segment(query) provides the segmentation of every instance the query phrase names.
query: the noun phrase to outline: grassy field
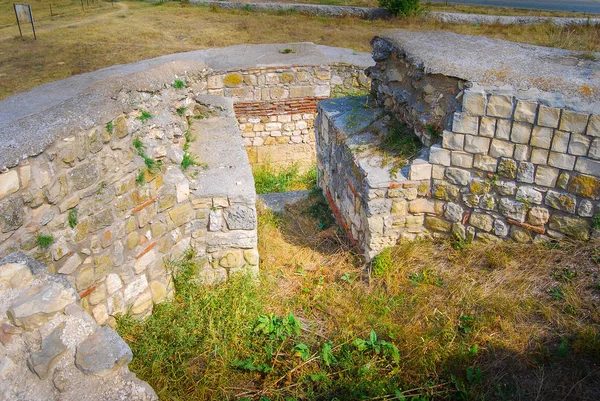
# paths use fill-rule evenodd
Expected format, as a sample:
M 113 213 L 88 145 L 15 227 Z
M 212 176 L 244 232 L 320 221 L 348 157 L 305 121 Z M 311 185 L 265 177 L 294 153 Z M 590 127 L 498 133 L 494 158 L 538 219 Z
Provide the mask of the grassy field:
M 80 12 L 81 3 L 56 0 L 57 16 L 49 16 L 49 0 L 36 0 L 32 3 L 38 37 L 36 42 L 26 26 L 23 40 L 19 37 L 16 24 L 9 25 L 12 18 L 12 3 L 7 0 L 0 0 L 0 15 L 4 25 L 0 29 L 0 99 L 51 81 L 113 65 L 132 62 L 172 53 L 245 43 L 275 43 L 309 41 L 320 44 L 351 48 L 358 51 L 370 51 L 369 43 L 374 35 L 391 28 L 444 30 L 467 34 L 482 35 L 538 45 L 559 47 L 573 50 L 600 51 L 600 28 L 596 26 L 557 28 L 549 24 L 533 26 L 478 26 L 445 24 L 419 19 L 380 21 L 366 21 L 357 19 L 313 17 L 294 13 L 278 14 L 241 11 L 224 11 L 181 3 L 152 3 L 129 1 L 115 2 L 113 7 L 107 2 L 90 3 L 90 8 Z
M 134 350 L 134 359 L 130 367 L 142 379 L 148 381 L 163 400 L 449 400 L 600 400 L 600 269 L 600 243 L 519 244 L 475 245 L 438 240 L 404 243 L 385 252 L 373 262 L 369 276 L 335 226 L 330 225 L 330 215 L 320 195 L 316 194 L 278 216 L 263 210 L 259 213 L 259 249 L 261 256 L 261 278 L 257 281 L 247 277 L 235 277 L 227 283 L 213 287 L 202 287 L 194 283 L 195 255 L 172 265 L 175 272 L 177 294 L 172 302 L 159 305 L 152 317 L 143 322 L 120 318 L 118 330 Z

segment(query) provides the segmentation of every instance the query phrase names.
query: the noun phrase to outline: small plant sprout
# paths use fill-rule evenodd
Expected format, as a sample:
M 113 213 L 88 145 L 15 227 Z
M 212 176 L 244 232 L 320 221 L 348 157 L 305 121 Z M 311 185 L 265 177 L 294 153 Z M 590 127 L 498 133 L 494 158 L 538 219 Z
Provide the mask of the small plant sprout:
M 154 117 L 152 115 L 150 112 L 143 110 L 141 110 L 141 115 L 136 118 L 143 122 L 144 122 Z
M 52 235 L 48 235 L 38 234 L 36 240 L 36 244 L 42 249 L 46 249 L 50 247 L 54 242 L 55 240 L 53 236 Z
M 139 171 L 136 177 L 136 180 L 135 180 L 138 185 L 143 185 L 145 182 L 145 174 L 143 170 L 139 170 Z
M 184 171 L 188 169 L 189 167 L 194 166 L 198 166 L 199 164 L 195 159 L 197 158 L 193 155 L 187 152 L 185 152 L 183 156 L 183 158 L 181 162 L 181 166 Z
M 70 210 L 68 214 L 68 223 L 71 228 L 75 228 L 75 227 L 78 223 L 78 210 L 75 208 L 74 208 Z
M 177 108 L 176 111 L 179 116 L 183 116 L 184 112 L 185 114 L 186 107 L 184 106 Z
M 185 85 L 184 81 L 180 79 L 177 79 L 173 82 L 172 87 L 176 89 L 181 89 L 185 87 Z
M 143 143 L 139 137 L 135 137 L 133 141 L 133 146 L 136 150 L 138 154 L 138 155 L 142 156 L 142 155 L 144 152 L 144 147 Z
M 105 128 L 108 133 L 112 135 L 114 130 L 114 125 L 112 121 L 106 124 Z

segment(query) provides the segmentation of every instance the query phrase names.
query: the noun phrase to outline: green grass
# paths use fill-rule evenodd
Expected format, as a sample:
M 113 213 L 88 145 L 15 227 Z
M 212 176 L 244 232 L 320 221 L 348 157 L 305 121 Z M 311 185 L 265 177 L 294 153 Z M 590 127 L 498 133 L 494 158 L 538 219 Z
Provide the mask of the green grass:
M 301 173 L 299 166 L 295 164 L 288 167 L 276 168 L 267 163 L 267 165 L 257 166 L 253 167 L 253 172 L 255 183 L 256 192 L 260 194 L 267 193 L 274 193 L 285 192 L 295 190 L 314 189 L 316 186 L 316 181 L 317 177 L 316 166 L 311 166 L 305 173 Z
M 185 87 L 185 82 L 183 80 L 177 79 L 172 83 L 173 88 L 177 89 L 181 89 Z
M 195 156 L 187 152 L 185 152 L 182 159 L 181 164 L 181 166 L 184 171 L 193 166 L 198 166 L 199 164 L 196 160 Z
M 384 268 L 368 281 L 361 280 L 362 266 L 334 227 L 323 232 L 308 211 L 317 198 L 311 197 L 277 216 L 261 210 L 259 214 L 259 249 L 261 256 L 261 275 L 258 280 L 238 274 L 219 286 L 202 286 L 196 281 L 196 270 L 203 260 L 191 254 L 174 264 L 176 298 L 157 306 L 152 316 L 143 322 L 126 317 L 118 319 L 118 331 L 133 349 L 134 359 L 130 367 L 140 378 L 149 382 L 163 400 L 205 400 L 433 400 L 592 399 L 598 399 L 600 377 L 597 362 L 600 357 L 600 312 L 596 300 L 600 295 L 593 273 L 598 269 L 590 257 L 598 243 L 561 243 L 561 249 L 510 243 L 470 246 L 457 252 L 444 240 L 427 240 L 404 243 L 386 250 Z
M 138 185 L 143 185 L 146 181 L 145 177 L 145 173 L 143 170 L 139 170 L 137 175 L 136 176 L 136 180 L 135 180 Z
M 55 241 L 54 237 L 52 235 L 48 235 L 38 234 L 36 238 L 36 245 L 42 249 L 46 249 L 50 247 Z
M 420 141 L 405 123 L 397 120 L 390 125 L 389 132 L 383 139 L 378 149 L 383 153 L 382 166 L 391 165 L 390 172 L 391 178 L 395 178 L 400 170 L 407 165 L 409 161 L 415 158 L 418 154 L 423 145 Z
M 143 110 L 141 110 L 141 115 L 136 118 L 140 120 L 140 121 L 145 122 L 153 118 L 152 114 L 150 112 Z
M 78 223 L 78 210 L 75 208 L 74 208 L 70 210 L 68 214 L 68 223 L 71 228 L 75 228 Z

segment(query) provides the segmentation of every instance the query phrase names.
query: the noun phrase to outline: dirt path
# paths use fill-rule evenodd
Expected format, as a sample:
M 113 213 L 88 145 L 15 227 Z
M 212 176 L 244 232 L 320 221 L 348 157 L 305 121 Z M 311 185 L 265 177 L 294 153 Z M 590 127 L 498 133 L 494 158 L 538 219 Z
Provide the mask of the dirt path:
M 111 6 L 94 9 L 93 11 L 110 9 L 114 7 L 113 11 L 101 14 L 90 15 L 88 18 L 82 19 L 78 19 L 78 21 L 67 21 L 60 23 L 56 23 L 52 20 L 43 20 L 40 25 L 36 24 L 36 33 L 45 32 L 67 27 L 71 27 L 80 26 L 95 22 L 104 20 L 115 14 L 129 10 L 128 5 L 123 3 L 117 2 L 119 3 L 112 3 L 115 7 Z M 0 42 L 14 38 L 16 34 L 10 34 L 12 35 L 0 36 Z M 11 26 L 0 29 L 0 35 L 3 31 L 14 30 L 18 29 L 14 26 Z

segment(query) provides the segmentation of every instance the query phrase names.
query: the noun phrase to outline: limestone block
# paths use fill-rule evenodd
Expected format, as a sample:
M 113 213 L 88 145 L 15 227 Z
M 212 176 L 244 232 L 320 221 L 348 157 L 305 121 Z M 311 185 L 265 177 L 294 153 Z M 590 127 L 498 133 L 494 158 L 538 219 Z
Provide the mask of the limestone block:
M 155 249 L 152 249 L 143 255 L 138 259 L 136 261 L 134 265 L 134 270 L 136 274 L 139 274 L 146 270 L 153 261 L 157 260 L 157 255 Z
M 545 225 L 548 221 L 550 216 L 548 209 L 541 207 L 534 207 L 529 210 L 527 218 L 527 222 L 532 225 L 537 226 L 541 226 Z
M 466 90 L 463 95 L 463 111 L 467 113 L 472 115 L 481 116 L 485 115 L 485 111 L 487 99 L 486 93 L 482 91 Z
M 591 115 L 589 119 L 589 121 L 586 133 L 591 136 L 598 137 L 600 137 L 600 115 Z
M 422 228 L 424 224 L 425 216 L 423 215 L 407 215 L 406 218 L 405 223 L 405 227 L 410 230 L 418 229 Z
M 496 172 L 497 168 L 497 164 L 498 160 L 490 156 L 480 155 L 475 155 L 474 160 L 473 167 L 484 171 L 491 172 Z
M 519 144 L 515 145 L 514 154 L 513 156 L 515 160 L 520 161 L 528 161 L 529 157 L 529 147 L 525 145 Z
M 442 144 L 443 148 L 453 150 L 463 150 L 464 146 L 464 134 L 456 134 L 449 131 L 443 131 L 443 140 Z
M 445 181 L 439 181 L 435 180 L 433 185 L 432 192 L 432 196 L 435 198 L 448 201 L 455 201 L 458 199 L 460 191 L 458 187 L 449 183 Z
M 531 136 L 532 128 L 530 124 L 519 122 L 514 122 L 512 126 L 511 135 L 511 140 L 513 143 L 524 144 L 528 144 Z
M 589 220 L 575 217 L 563 216 L 554 214 L 550 217 L 549 226 L 551 229 L 567 235 L 576 239 L 583 240 L 589 239 L 590 224 Z
M 542 193 L 529 186 L 520 186 L 517 190 L 515 197 L 516 200 L 530 204 L 534 204 L 538 205 L 542 203 L 542 197 L 543 197 Z
M 68 275 L 74 273 L 77 269 L 83 262 L 81 258 L 78 253 L 75 253 L 71 256 L 70 256 L 60 269 L 59 268 L 58 273 Z
M 219 231 L 222 229 L 223 225 L 223 216 L 222 209 L 214 209 L 210 211 L 209 216 L 209 228 L 208 226 L 209 231 Z
M 568 148 L 568 153 L 573 155 L 582 156 L 587 155 L 588 150 L 590 146 L 591 138 L 585 135 L 579 134 L 572 134 L 570 140 Z
M 493 157 L 509 157 L 509 158 L 513 156 L 514 149 L 514 145 L 510 142 L 497 139 L 492 139 L 490 147 L 489 155 Z
M 107 326 L 97 328 L 94 333 L 77 346 L 76 351 L 75 364 L 80 370 L 86 374 L 92 374 L 105 377 L 120 367 L 129 364 L 133 357 L 131 350 L 119 335 L 111 328 Z
M 167 294 L 167 290 L 166 285 L 159 281 L 153 281 L 150 285 L 152 297 L 152 302 L 156 304 L 161 302 L 166 298 Z
M 509 228 L 507 224 L 503 221 L 499 219 L 494 220 L 493 229 L 494 234 L 500 237 L 505 237 L 507 236 L 509 232 Z
M 97 305 L 92 311 L 92 314 L 96 322 L 101 325 L 105 324 L 108 320 L 109 319 L 108 308 L 105 304 L 99 304 L 101 305 Z
M 314 97 L 315 95 L 315 91 L 313 86 L 292 86 L 290 89 L 290 96 L 291 98 L 295 98 Z
M 21 188 L 27 188 L 31 179 L 31 166 L 29 165 L 26 165 L 19 167 L 18 172 Z
M 454 113 L 453 124 L 452 130 L 456 133 L 476 135 L 478 134 L 479 126 L 479 121 L 478 117 L 469 115 L 465 113 Z
M 598 199 L 600 196 L 600 180 L 594 177 L 586 175 L 575 175 L 572 179 L 568 187 L 569 192 L 573 193 L 573 194 L 593 199 Z M 566 185 L 563 189 L 567 189 Z
M 29 331 L 36 329 L 56 314 L 61 311 L 68 305 L 76 301 L 76 294 L 74 290 L 70 288 L 66 288 L 60 283 L 56 282 L 52 282 L 40 287 L 38 287 L 34 293 L 28 292 L 22 294 L 15 299 L 7 311 L 7 314 L 12 323 Z
M 19 179 L 18 174 L 16 170 L 10 170 L 6 173 L 0 174 L 0 199 L 5 197 L 10 194 L 17 192 L 19 189 Z
M 459 204 L 450 202 L 446 204 L 446 208 L 444 213 L 444 217 L 448 220 L 452 222 L 458 223 L 458 222 L 462 221 L 464 211 L 463 209 Z
M 500 213 L 505 216 L 523 223 L 525 219 L 526 209 L 526 205 L 521 202 L 507 198 L 501 198 L 500 200 L 499 209 Z
M 13 288 L 22 288 L 26 286 L 30 283 L 33 278 L 32 274 L 29 268 L 25 264 L 19 263 L 11 263 L 0 266 L 0 286 L 2 286 L 2 282 L 6 283 Z
M 446 232 L 447 233 L 451 232 L 452 228 L 452 223 L 443 219 L 437 217 L 431 216 L 427 216 L 425 220 L 425 226 L 429 229 L 436 231 Z
M 415 181 L 425 180 L 429 180 L 431 177 L 432 165 L 428 163 L 414 163 L 410 165 L 409 179 Z
M 548 165 L 561 169 L 566 170 L 573 170 L 575 163 L 576 156 L 574 156 L 561 153 L 554 152 L 550 152 L 548 160 Z M 585 162 L 580 165 L 580 166 L 584 166 Z
M 563 211 L 574 214 L 576 210 L 576 197 L 570 194 L 549 190 L 547 193 L 545 200 L 545 204 L 555 209 Z
M 491 95 L 488 102 L 487 109 L 487 116 L 506 118 L 511 118 L 513 113 L 513 101 L 512 97 L 504 95 Z
M 448 167 L 445 172 L 448 181 L 453 184 L 464 186 L 468 184 L 471 178 L 471 174 L 469 171 L 457 168 Z
M 549 128 L 537 126 L 534 126 L 532 132 L 531 141 L 530 143 L 531 145 L 539 148 L 548 149 L 550 148 L 552 142 L 553 130 Z
M 473 155 L 465 152 L 457 151 L 452 151 L 451 160 L 451 164 L 454 166 L 468 168 L 472 168 L 473 164 Z
M 556 183 L 556 186 L 561 189 L 566 190 L 570 179 L 571 178 L 569 174 L 565 172 L 562 172 L 559 176 Z
M 527 101 L 523 101 L 519 100 L 516 106 L 514 116 L 515 121 L 526 122 L 532 124 L 535 122 L 536 113 L 538 104 L 535 102 Z
M 543 106 L 545 105 L 540 105 L 539 109 L 537 125 L 552 128 L 558 128 L 560 115 L 560 109 L 551 107 Z
M 586 217 L 593 217 L 594 215 L 594 206 L 592 202 L 586 199 L 584 199 L 579 202 L 579 205 L 577 209 L 577 213 L 579 216 Z
M 495 188 L 497 192 L 501 195 L 507 196 L 511 196 L 515 194 L 516 190 L 516 183 L 512 181 L 497 181 L 495 185 Z
M 92 162 L 81 164 L 71 169 L 68 174 L 71 185 L 75 190 L 80 190 L 88 187 L 96 182 L 99 175 L 99 170 L 98 165 Z
M 484 194 L 486 195 L 482 195 L 478 205 L 479 205 L 479 207 L 485 210 L 494 211 L 497 209 L 497 198 L 492 194 Z
M 43 380 L 47 378 L 51 372 L 54 365 L 67 349 L 61 340 L 62 334 L 66 325 L 64 322 L 58 326 L 47 336 L 42 339 L 41 347 L 40 351 L 35 352 L 31 354 L 27 361 L 28 367 L 39 376 L 39 378 Z
M 121 288 L 122 288 L 122 284 L 121 280 L 117 274 L 112 273 L 108 275 L 105 281 L 106 287 L 109 295 L 111 295 L 117 291 Z
M 580 113 L 563 109 L 560 122 L 560 130 L 569 132 L 577 134 L 581 134 L 585 132 L 587 126 L 588 120 L 588 114 Z
M 490 139 L 483 137 L 471 135 L 465 135 L 464 150 L 470 153 L 485 155 L 488 153 L 489 149 Z
M 443 206 L 442 202 L 436 201 L 430 199 L 422 198 L 417 199 L 409 202 L 408 205 L 408 211 L 411 213 L 426 213 L 439 215 L 442 214 Z
M 432 178 L 435 179 L 443 179 L 444 177 L 445 171 L 445 167 L 442 165 L 433 165 L 432 170 Z
M 175 225 L 177 227 L 178 227 L 190 221 L 194 215 L 193 209 L 189 203 L 184 203 L 168 211 L 169 216 Z
M 533 148 L 531 152 L 530 162 L 536 164 L 540 165 L 544 165 L 547 163 L 549 151 L 545 149 L 535 148 Z
M 588 156 L 591 158 L 596 159 L 600 159 L 600 138 L 595 138 L 592 142 L 590 147 Z
M 480 122 L 479 133 L 480 136 L 492 138 L 495 134 L 496 124 L 496 119 L 494 118 L 486 117 L 482 117 Z
M 432 164 L 436 164 L 444 166 L 451 166 L 451 151 L 446 149 L 441 148 L 438 144 L 431 146 L 430 150 L 429 161 Z
M 570 133 L 562 131 L 555 130 L 554 137 L 551 150 L 556 152 L 567 153 L 568 147 L 570 137 Z
M 148 283 L 145 275 L 140 275 L 133 281 L 126 286 L 123 292 L 123 299 L 124 303 L 128 303 L 142 293 L 148 288 Z
M 546 166 L 538 166 L 535 177 L 535 184 L 550 187 L 554 187 L 557 181 L 559 173 L 558 169 Z
M 494 218 L 489 215 L 481 213 L 472 213 L 469 220 L 469 224 L 486 232 L 492 231 Z
M 496 123 L 496 125 L 495 138 L 503 140 L 509 140 L 512 127 L 512 121 L 510 120 L 502 119 L 498 119 Z
M 535 167 L 532 163 L 526 162 L 520 162 L 517 171 L 517 181 L 527 183 L 534 183 Z
M 577 162 L 575 166 L 575 170 L 579 172 L 595 176 L 600 178 L 600 161 L 590 159 L 583 157 L 578 157 Z
M 256 229 L 257 221 L 256 213 L 254 209 L 250 207 L 241 205 L 235 205 L 228 208 L 224 210 L 224 218 L 229 229 L 232 230 L 251 230 Z

